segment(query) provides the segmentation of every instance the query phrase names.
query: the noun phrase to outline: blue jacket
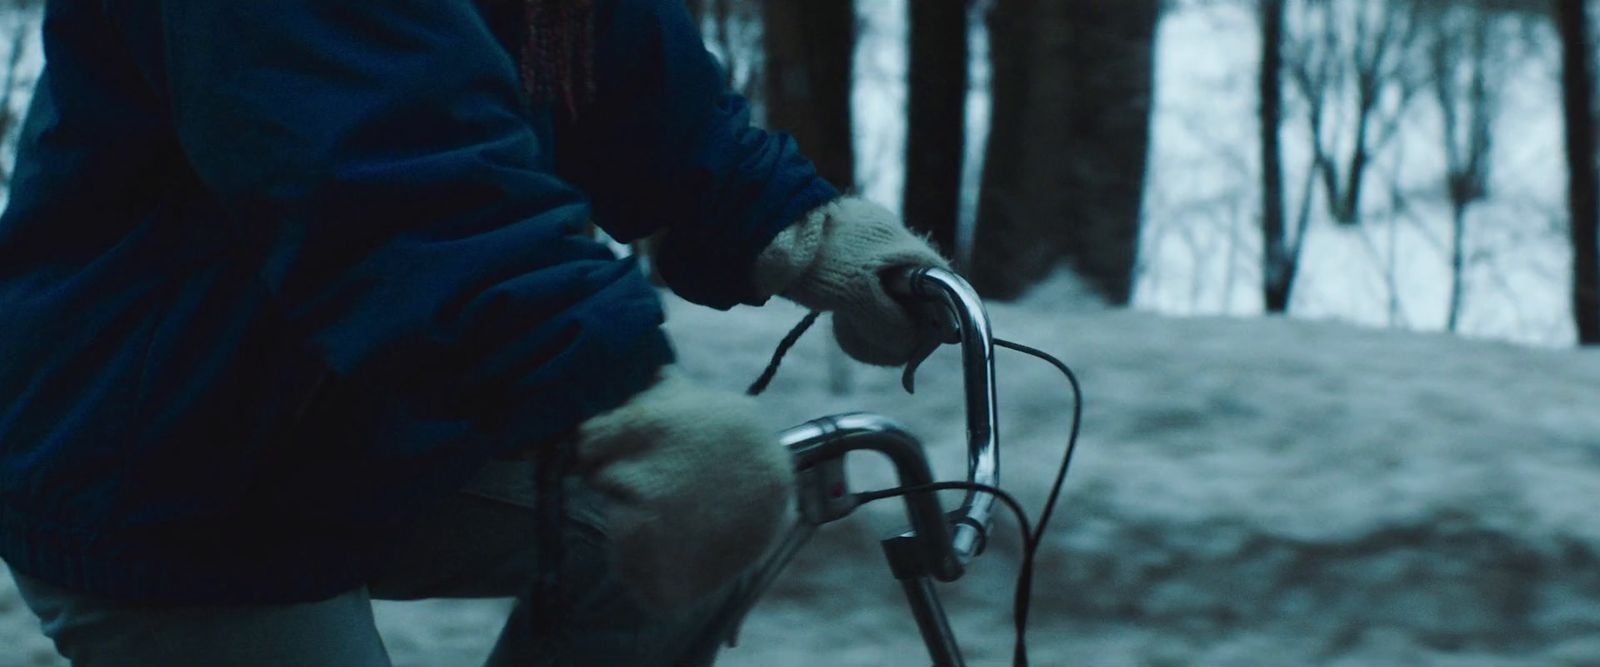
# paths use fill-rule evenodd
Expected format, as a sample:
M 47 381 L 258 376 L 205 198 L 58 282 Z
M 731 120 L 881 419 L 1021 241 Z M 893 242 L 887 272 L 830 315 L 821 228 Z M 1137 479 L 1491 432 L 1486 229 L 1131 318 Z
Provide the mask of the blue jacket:
M 595 101 L 573 122 L 525 98 L 504 36 L 516 33 L 467 0 L 49 0 L 45 24 L 46 66 L 26 122 L 8 207 L 0 221 L 0 553 L 17 571 L 84 592 L 140 600 L 174 602 L 265 602 L 319 599 L 361 584 L 384 540 L 420 508 L 459 485 L 487 460 L 557 436 L 636 393 L 670 357 L 658 297 L 636 268 L 583 234 L 590 218 L 621 241 L 668 229 L 659 262 L 671 287 L 691 300 L 719 308 L 761 301 L 749 278 L 754 257 L 783 226 L 836 195 L 786 137 L 750 128 L 744 101 L 728 92 L 681 0 L 601 0 L 596 9 Z

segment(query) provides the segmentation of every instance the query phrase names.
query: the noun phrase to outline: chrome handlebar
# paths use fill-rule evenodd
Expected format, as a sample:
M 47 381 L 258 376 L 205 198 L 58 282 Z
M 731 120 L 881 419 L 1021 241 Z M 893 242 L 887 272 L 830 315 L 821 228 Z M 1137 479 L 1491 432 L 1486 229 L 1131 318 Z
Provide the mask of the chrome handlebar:
M 887 291 L 905 302 L 925 336 L 918 356 L 924 358 L 942 343 L 961 343 L 968 445 L 968 481 L 989 486 L 999 485 L 999 456 L 992 334 L 986 310 L 973 288 L 957 274 L 937 267 L 896 271 L 885 277 Z M 821 418 L 781 432 L 780 441 L 792 451 L 801 479 L 801 512 L 807 523 L 816 525 L 841 518 L 854 510 L 858 501 L 844 490 L 843 456 L 852 450 L 875 450 L 891 458 L 904 486 L 922 486 L 934 481 L 920 442 L 897 424 L 881 416 L 858 413 Z M 969 562 L 983 550 L 995 501 L 991 494 L 969 491 L 958 510 L 945 515 L 934 492 L 909 493 L 905 499 L 912 530 L 902 537 L 915 542 L 921 569 L 928 575 L 946 582 L 958 580 Z M 920 357 L 907 366 L 906 386 L 909 390 Z
M 847 453 L 862 450 L 877 451 L 891 459 L 903 487 L 922 487 L 935 482 L 920 441 L 893 421 L 879 415 L 856 413 L 821 418 L 786 430 L 778 435 L 793 457 L 797 473 L 800 517 L 776 552 L 752 576 L 737 596 L 736 611 L 725 640 L 734 646 L 744 617 L 819 526 L 849 516 L 861 503 L 860 497 L 849 492 L 844 466 Z M 957 274 L 940 268 L 897 270 L 883 277 L 886 289 L 918 319 L 919 348 L 905 370 L 904 385 L 911 391 L 917 366 L 943 343 L 961 343 L 968 442 L 968 481 L 996 488 L 999 483 L 999 457 L 993 340 L 986 310 L 973 288 Z M 931 580 L 955 582 L 984 547 L 995 499 L 991 494 L 969 490 L 957 511 L 946 515 L 934 491 L 909 492 L 903 497 L 911 530 L 881 541 L 891 569 L 904 588 L 915 620 L 936 666 L 959 667 L 966 665 Z
M 852 413 L 821 418 L 787 430 L 780 437 L 794 456 L 803 489 L 815 489 L 813 493 L 802 492 L 800 509 L 805 522 L 815 525 L 842 518 L 859 506 L 854 496 L 845 492 L 843 484 L 843 457 L 851 451 L 875 450 L 891 460 L 904 486 L 920 486 L 934 483 L 934 478 L 921 444 L 915 437 L 888 418 L 868 413 Z M 953 581 L 961 576 L 965 564 L 952 549 L 950 526 L 934 492 L 918 492 L 905 496 L 905 505 L 917 546 L 917 561 L 932 575 L 944 581 Z
M 963 367 L 968 449 L 968 481 L 998 488 L 1000 482 L 997 397 L 995 384 L 994 345 L 990 322 L 982 300 L 970 284 L 954 272 L 936 267 L 896 271 L 885 281 L 890 293 L 913 302 L 932 303 L 943 309 L 933 315 L 946 320 L 937 324 L 954 327 L 959 337 Z M 955 516 L 955 527 L 951 546 L 958 561 L 964 565 L 982 551 L 991 522 L 995 496 L 970 490 Z

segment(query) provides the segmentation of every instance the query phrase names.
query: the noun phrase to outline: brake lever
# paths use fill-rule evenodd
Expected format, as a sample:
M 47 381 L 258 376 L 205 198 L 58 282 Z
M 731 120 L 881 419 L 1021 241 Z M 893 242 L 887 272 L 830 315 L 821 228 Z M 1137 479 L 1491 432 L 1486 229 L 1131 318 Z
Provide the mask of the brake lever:
M 902 386 L 908 394 L 915 394 L 915 374 L 920 365 L 936 351 L 942 344 L 936 340 L 926 339 L 919 342 L 917 347 L 913 353 L 912 359 L 905 366 L 902 377 Z
M 902 385 L 909 395 L 915 393 L 915 375 L 920 365 L 943 345 L 960 343 L 961 339 L 959 319 L 947 304 L 924 301 L 909 302 L 905 300 L 901 302 L 911 317 L 918 339 L 911 358 L 905 366 L 902 377 Z

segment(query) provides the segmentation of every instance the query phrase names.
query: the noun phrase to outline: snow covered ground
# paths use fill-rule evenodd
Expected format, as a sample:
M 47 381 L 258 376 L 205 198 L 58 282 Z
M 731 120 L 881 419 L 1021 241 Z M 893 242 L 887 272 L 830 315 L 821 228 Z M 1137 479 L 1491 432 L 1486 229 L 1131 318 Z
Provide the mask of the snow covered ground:
M 1038 665 L 1340 665 L 1543 666 L 1600 664 L 1600 429 L 1600 352 L 1533 350 L 1502 344 L 1305 321 L 1213 318 L 1179 319 L 1096 307 L 1063 278 L 1018 304 L 991 307 L 997 334 L 1056 353 L 1081 372 L 1088 400 L 1084 436 L 1066 497 L 1039 565 L 1031 643 Z M 743 645 L 725 654 L 724 665 L 920 665 L 918 640 L 897 588 L 882 564 L 875 539 L 896 526 L 898 508 L 886 503 L 823 532 L 750 620 Z M 826 334 L 819 329 L 797 347 L 767 397 L 775 429 L 835 411 L 874 410 L 897 418 L 927 439 L 943 477 L 958 478 L 962 467 L 959 371 L 951 352 L 940 353 L 922 372 L 917 396 L 903 396 L 893 372 L 857 369 L 853 396 L 829 395 Z M 1037 514 L 1066 434 L 1066 387 L 1053 370 L 1029 359 L 1001 356 L 1000 372 L 1006 484 Z M 801 313 L 784 305 L 719 313 L 673 301 L 670 321 L 686 370 L 707 383 L 738 390 L 760 371 L 770 348 Z M 475 665 L 492 639 L 504 601 L 379 604 L 380 626 L 400 666 Z M 945 588 L 947 605 L 976 666 L 1009 664 L 1009 602 L 1017 548 L 1010 531 L 1002 526 L 990 551 L 963 582 Z M 0 667 L 57 665 L 7 579 L 0 579 Z M 864 457 L 853 481 L 861 489 L 887 485 L 886 470 Z

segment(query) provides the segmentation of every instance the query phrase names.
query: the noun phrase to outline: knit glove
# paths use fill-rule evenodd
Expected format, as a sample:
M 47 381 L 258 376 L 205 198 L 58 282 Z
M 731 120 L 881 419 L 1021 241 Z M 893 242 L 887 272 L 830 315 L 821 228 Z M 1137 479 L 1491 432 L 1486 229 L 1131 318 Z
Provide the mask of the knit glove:
M 792 458 L 762 418 L 755 401 L 747 396 L 705 389 L 668 369 L 657 383 L 622 406 L 584 422 L 578 429 L 577 470 L 607 501 L 605 515 L 618 578 L 635 592 L 640 602 L 659 609 L 677 607 L 703 598 L 733 581 L 767 552 L 786 525 L 794 486 Z
M 766 294 L 781 295 L 813 310 L 832 311 L 834 335 L 843 350 L 857 360 L 874 365 L 899 366 L 911 360 L 918 340 L 911 316 L 884 289 L 881 276 L 884 270 L 901 267 L 949 267 L 948 263 L 924 240 L 911 233 L 895 215 L 880 206 L 859 198 L 844 197 L 824 206 L 780 233 L 756 259 L 755 285 Z

